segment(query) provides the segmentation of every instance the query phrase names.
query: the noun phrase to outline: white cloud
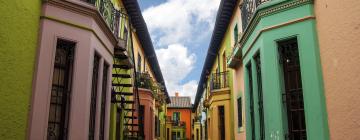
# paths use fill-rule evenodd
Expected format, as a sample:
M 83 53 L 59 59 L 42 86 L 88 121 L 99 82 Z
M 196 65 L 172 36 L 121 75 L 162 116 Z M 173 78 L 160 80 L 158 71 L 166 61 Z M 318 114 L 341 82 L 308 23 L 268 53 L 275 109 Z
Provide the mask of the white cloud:
M 208 35 L 213 28 L 214 22 L 215 17 L 219 3 L 219 0 L 169 0 L 164 3 L 157 6 L 150 7 L 143 12 L 143 15 L 152 36 L 157 45 L 164 46 L 180 42 L 187 43 L 194 40 L 198 39 L 202 39 L 204 36 Z
M 193 80 L 190 81 L 184 84 L 179 83 L 193 70 L 195 63 L 196 59 L 195 54 L 191 53 L 189 53 L 187 48 L 184 46 L 180 44 L 172 44 L 165 48 L 157 49 L 156 52 L 161 70 L 164 77 L 169 94 L 173 96 L 175 92 L 179 92 L 181 96 L 191 96 L 193 101 L 196 92 L 197 86 L 197 81 Z
M 189 52 L 187 46 L 193 47 L 202 45 L 197 44 L 210 36 L 214 26 L 217 10 L 221 0 L 168 0 L 160 5 L 150 7 L 144 10 L 142 14 L 147 24 L 148 28 L 153 40 L 154 46 L 156 46 L 156 52 L 161 70 L 165 80 L 168 91 L 171 96 L 174 96 L 175 92 L 179 92 L 181 96 L 190 96 L 193 102 L 195 98 L 197 87 L 197 80 L 190 80 L 182 82 L 193 70 L 195 66 L 196 58 L 195 53 Z M 204 53 L 203 51 L 198 53 Z

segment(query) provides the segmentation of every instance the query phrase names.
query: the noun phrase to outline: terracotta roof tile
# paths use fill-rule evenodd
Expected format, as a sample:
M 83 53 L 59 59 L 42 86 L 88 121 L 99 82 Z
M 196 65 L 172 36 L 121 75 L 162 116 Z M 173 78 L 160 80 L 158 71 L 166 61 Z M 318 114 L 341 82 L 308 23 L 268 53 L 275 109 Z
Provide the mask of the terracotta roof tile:
M 187 96 L 178 97 L 172 96 L 170 98 L 171 102 L 172 103 L 168 105 L 168 107 L 172 107 L 174 108 L 178 107 L 179 108 L 191 108 L 192 106 L 191 102 L 191 98 Z

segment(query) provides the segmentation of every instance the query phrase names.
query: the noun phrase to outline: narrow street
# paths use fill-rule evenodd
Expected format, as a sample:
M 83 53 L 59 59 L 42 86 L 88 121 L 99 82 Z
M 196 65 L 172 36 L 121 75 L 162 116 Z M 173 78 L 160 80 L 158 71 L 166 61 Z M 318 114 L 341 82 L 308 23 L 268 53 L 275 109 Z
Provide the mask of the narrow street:
M 360 0 L 341 1 L 337 0 L 0 0 L 0 76 L 0 104 L 0 140 L 251 140 L 360 140 L 360 85 Z

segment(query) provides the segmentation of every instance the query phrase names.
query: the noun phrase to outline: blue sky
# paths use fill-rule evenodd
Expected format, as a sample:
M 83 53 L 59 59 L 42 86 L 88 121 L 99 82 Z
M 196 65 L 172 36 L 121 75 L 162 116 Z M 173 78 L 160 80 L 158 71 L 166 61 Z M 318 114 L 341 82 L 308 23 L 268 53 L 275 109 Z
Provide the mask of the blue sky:
M 170 95 L 174 95 L 177 91 L 183 96 L 191 96 L 193 101 L 195 96 L 198 82 L 199 80 L 209 44 L 215 21 L 216 14 L 220 0 L 139 0 L 139 3 L 150 33 L 164 78 Z

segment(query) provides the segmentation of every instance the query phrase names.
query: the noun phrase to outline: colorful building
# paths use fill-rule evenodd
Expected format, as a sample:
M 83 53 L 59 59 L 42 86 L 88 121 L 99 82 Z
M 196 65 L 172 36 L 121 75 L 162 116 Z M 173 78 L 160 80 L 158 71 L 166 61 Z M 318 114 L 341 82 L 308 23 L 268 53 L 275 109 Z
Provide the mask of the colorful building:
M 205 126 L 205 138 L 210 139 L 220 139 L 214 130 L 211 108 L 211 95 L 207 95 L 211 89 L 205 83 L 212 79 L 213 63 L 219 63 L 221 68 L 221 62 L 219 58 L 223 44 L 229 40 L 230 47 L 227 64 L 233 72 L 233 96 L 234 100 L 233 109 L 234 119 L 235 125 L 231 139 L 312 139 L 316 140 L 339 139 L 346 136 L 355 140 L 357 136 L 355 132 L 359 128 L 353 126 L 350 120 L 359 120 L 349 113 L 334 113 L 338 112 L 353 112 L 357 110 L 356 103 L 345 98 L 352 97 L 357 92 L 357 88 L 345 88 L 357 82 L 358 78 L 348 77 L 358 72 L 357 67 L 349 68 L 359 61 L 339 61 L 342 60 L 356 58 L 355 53 L 359 53 L 359 49 L 347 47 L 358 45 L 359 41 L 353 38 L 359 34 L 356 25 L 359 19 L 347 18 L 343 15 L 359 16 L 360 12 L 355 12 L 350 3 L 360 3 L 354 1 L 339 6 L 336 1 L 290 0 L 260 0 L 222 1 L 220 5 L 215 26 L 208 53 L 200 80 L 193 111 L 197 113 L 202 103 L 205 108 L 207 122 Z M 340 53 L 342 49 L 335 46 L 344 46 L 349 53 Z M 338 99 L 335 95 L 340 93 L 344 93 L 344 98 Z M 338 70 L 345 71 L 338 74 Z M 350 129 L 340 129 L 345 127 Z
M 234 72 L 228 68 L 227 59 L 231 52 L 234 38 L 234 34 L 238 35 L 237 28 L 238 25 L 232 25 L 235 20 L 239 19 L 232 16 L 237 3 L 233 0 L 228 1 L 221 1 L 218 12 L 213 33 L 200 80 L 199 82 L 193 110 L 195 112 L 202 111 L 200 106 L 202 106 L 206 109 L 204 111 L 206 115 L 205 124 L 206 129 L 204 130 L 206 135 L 205 138 L 211 140 L 231 140 L 235 139 L 235 134 L 237 134 L 239 130 L 235 114 L 237 107 L 238 92 L 234 92 L 233 87 L 233 80 Z M 236 33 L 232 32 L 235 27 Z M 198 121 L 200 123 L 199 118 Z
M 169 140 L 179 140 L 177 139 L 184 140 L 192 140 L 192 129 L 191 116 L 191 112 L 192 106 L 190 97 L 184 96 L 179 96 L 179 93 L 176 93 L 176 96 L 170 96 L 171 102 L 167 107 L 167 111 L 166 130 L 166 139 Z
M 289 139 L 293 140 L 302 139 L 316 140 L 339 139 L 345 137 L 352 140 L 359 136 L 354 132 L 360 129 L 351 125 L 352 120 L 360 120 L 353 115 L 338 112 L 353 112 L 357 103 L 344 99 L 358 92 L 356 88 L 345 88 L 360 79 L 352 78 L 348 80 L 341 80 L 356 73 L 357 68 L 349 68 L 354 62 L 345 61 L 339 62 L 340 66 L 335 66 L 339 60 L 350 59 L 359 49 L 350 48 L 360 42 L 352 38 L 360 33 L 349 28 L 356 28 L 354 23 L 359 20 L 350 18 L 346 19 L 343 15 L 359 15 L 360 12 L 355 12 L 349 3 L 360 3 L 353 1 L 340 6 L 336 1 L 290 0 L 271 1 L 267 0 L 258 1 L 247 0 L 240 2 L 241 26 L 241 35 L 238 39 L 228 62 L 229 67 L 233 68 L 236 74 L 234 85 L 236 91 L 244 94 L 246 117 L 246 139 Z M 342 52 L 336 46 L 340 45 L 353 52 L 344 54 L 334 52 Z M 338 99 L 335 95 L 341 86 L 343 98 Z M 335 74 L 338 69 L 348 74 Z M 346 38 L 350 40 L 346 41 L 338 38 Z M 343 24 L 349 24 L 346 28 Z M 344 125 L 350 129 L 344 129 Z
M 131 39 L 133 51 L 132 50 L 134 69 L 134 79 L 135 88 L 128 86 L 129 91 L 121 92 L 124 95 L 132 95 L 128 93 L 131 92 L 138 93 L 137 96 L 126 98 L 129 102 L 124 101 L 126 109 L 119 109 L 124 113 L 119 117 L 124 119 L 124 128 L 120 128 L 120 132 L 114 126 L 112 130 L 119 135 L 120 139 L 129 139 L 135 137 L 140 137 L 145 140 L 160 139 L 162 138 L 160 134 L 160 124 L 165 124 L 165 118 L 162 112 L 166 110 L 162 108 L 166 108 L 166 104 L 170 102 L 161 72 L 151 40 L 150 36 L 143 18 L 137 1 L 129 1 L 123 0 L 120 4 L 122 8 L 129 16 L 131 26 L 127 26 L 130 30 L 129 38 Z M 137 101 L 140 104 L 133 104 Z M 118 139 L 116 134 L 114 139 Z M 129 103 L 127 107 L 125 103 Z M 116 124 L 115 120 L 112 124 Z M 120 89 L 124 91 L 124 88 Z M 114 110 L 114 114 L 116 114 Z
M 7 46 L 1 51 L 7 51 L 1 55 L 7 68 L 0 71 L 3 76 L 1 80 L 2 86 L 0 90 L 7 97 L 0 102 L 9 106 L 2 106 L 2 111 L 1 120 L 1 139 L 29 139 L 33 140 L 50 139 L 94 139 L 98 140 L 109 139 L 128 139 L 132 138 L 165 139 L 165 135 L 160 136 L 160 124 L 165 125 L 165 118 L 166 104 L 170 102 L 165 85 L 146 25 L 142 17 L 137 1 L 127 0 L 52 0 L 32 2 L 18 0 L 1 4 L 1 10 L 6 20 L 2 20 L 1 36 L 0 40 Z M 139 118 L 142 104 L 153 109 L 149 116 L 143 116 L 152 131 L 147 134 L 140 131 Z M 139 68 L 135 59 L 140 60 L 144 67 Z M 145 99 L 144 92 L 150 93 L 150 100 Z M 134 53 L 140 54 L 143 59 L 139 59 Z M 143 73 L 148 73 L 148 78 L 144 79 Z M 143 83 L 150 82 L 150 86 Z M 17 55 L 17 59 L 11 59 Z M 20 41 L 16 38 L 21 36 Z M 3 37 L 4 33 L 9 35 Z M 13 10 L 19 10 L 10 13 Z

